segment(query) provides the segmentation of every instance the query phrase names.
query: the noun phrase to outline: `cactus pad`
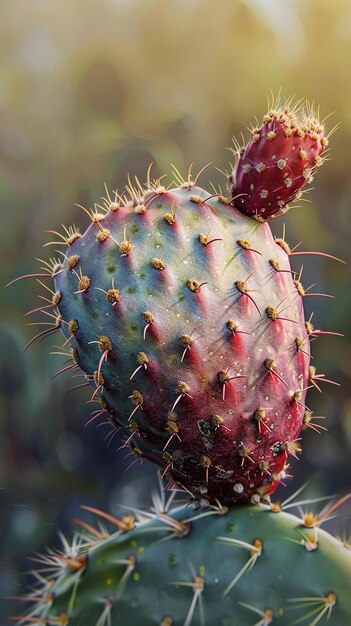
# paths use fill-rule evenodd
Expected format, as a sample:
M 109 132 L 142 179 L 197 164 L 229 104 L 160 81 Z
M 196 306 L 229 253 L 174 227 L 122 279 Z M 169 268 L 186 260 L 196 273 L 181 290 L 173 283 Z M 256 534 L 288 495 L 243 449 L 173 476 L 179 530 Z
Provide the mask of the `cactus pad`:
M 286 512 L 271 512 L 269 505 L 250 505 L 235 507 L 230 510 L 219 508 L 197 511 L 188 506 L 169 510 L 163 504 L 140 516 L 137 522 L 132 515 L 118 519 L 99 511 L 95 511 L 107 526 L 116 527 L 112 533 L 100 524 L 97 528 L 86 522 L 80 522 L 87 530 L 81 535 L 76 535 L 71 544 L 64 539 L 64 552 L 50 552 L 38 558 L 50 576 L 46 582 L 38 573 L 40 583 L 28 597 L 31 608 L 21 619 L 21 624 L 50 624 L 60 626 L 110 626 L 227 626 L 258 626 L 300 624 L 307 626 L 326 623 L 328 618 L 336 626 L 348 626 L 351 622 L 350 590 L 351 582 L 351 552 L 349 546 L 329 535 L 307 516 L 300 519 Z
M 127 434 L 129 446 L 139 458 L 146 457 L 161 466 L 169 478 L 180 483 L 197 498 L 225 502 L 249 499 L 254 494 L 271 493 L 284 477 L 289 456 L 299 453 L 298 439 L 306 409 L 305 398 L 309 372 L 309 339 L 304 323 L 303 296 L 285 250 L 273 237 L 269 226 L 244 215 L 218 194 L 212 195 L 190 182 L 175 188 L 151 187 L 140 197 L 126 203 L 110 202 L 104 214 L 91 214 L 92 223 L 82 236 L 72 232 L 66 239 L 68 246 L 63 262 L 54 271 L 54 294 L 58 323 L 72 348 L 73 366 L 81 367 L 94 387 L 93 400 L 102 403 L 97 413 L 110 412 L 112 427 L 122 427 Z

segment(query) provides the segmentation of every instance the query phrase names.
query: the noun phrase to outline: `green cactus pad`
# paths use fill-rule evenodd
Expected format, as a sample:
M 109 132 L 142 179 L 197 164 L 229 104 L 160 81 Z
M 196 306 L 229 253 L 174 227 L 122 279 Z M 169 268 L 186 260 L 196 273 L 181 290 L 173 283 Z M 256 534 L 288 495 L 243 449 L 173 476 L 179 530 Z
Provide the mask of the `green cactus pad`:
M 137 514 L 137 522 L 132 515 L 119 520 L 101 512 L 96 512 L 119 528 L 111 534 L 100 524 L 97 529 L 83 521 L 85 532 L 75 536 L 71 545 L 64 541 L 64 553 L 52 552 L 42 557 L 42 570 L 48 572 L 48 581 L 39 576 L 40 584 L 30 596 L 31 609 L 20 623 L 51 624 L 66 626 L 255 626 L 300 624 L 311 626 L 328 621 L 335 626 L 349 626 L 351 619 L 350 591 L 351 585 L 351 551 L 348 545 L 333 537 L 318 526 L 318 519 L 307 515 L 299 518 L 285 511 L 274 512 L 267 504 L 237 506 L 233 508 L 209 508 L 203 511 L 188 505 L 170 510 L 160 501 L 151 513 Z M 33 610 L 33 596 L 38 598 Z

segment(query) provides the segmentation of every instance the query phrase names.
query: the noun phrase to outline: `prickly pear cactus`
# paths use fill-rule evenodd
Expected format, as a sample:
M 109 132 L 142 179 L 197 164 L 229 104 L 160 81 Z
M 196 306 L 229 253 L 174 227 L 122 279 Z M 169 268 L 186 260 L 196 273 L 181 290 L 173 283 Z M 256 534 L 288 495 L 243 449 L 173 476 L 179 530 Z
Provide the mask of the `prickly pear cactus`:
M 188 506 L 170 510 L 160 501 L 153 511 L 139 515 L 139 522 L 131 515 L 118 519 L 90 508 L 106 523 L 115 527 L 115 532 L 110 534 L 107 528 L 93 526 L 83 521 L 79 522 L 88 532 L 76 535 L 71 543 L 63 538 L 64 552 L 50 552 L 39 557 L 40 567 L 50 574 L 46 582 L 38 570 L 34 591 L 22 598 L 32 606 L 19 623 L 51 624 L 61 626 L 109 626 L 114 625 L 127 626 L 258 626 L 298 624 L 313 626 L 328 620 L 335 626 L 348 626 L 351 622 L 350 588 L 351 584 L 351 547 L 331 536 L 319 527 L 329 512 L 320 516 L 307 513 L 298 518 L 275 507 L 274 513 L 268 505 L 250 505 L 227 508 L 218 507 L 199 512 Z
M 48 303 L 28 313 L 42 313 L 55 321 L 28 343 L 62 330 L 65 338 L 60 352 L 73 360 L 57 374 L 81 368 L 97 408 L 89 421 L 110 418 L 112 438 L 119 428 L 138 460 L 144 457 L 161 466 L 161 476 L 181 485 L 186 494 L 201 504 L 201 509 L 189 506 L 171 509 L 172 499 L 157 498 L 150 513 L 137 511 L 120 519 L 90 507 L 82 507 L 99 516 L 98 528 L 83 519 L 77 521 L 84 530 L 70 542 L 63 538 L 63 550 L 41 555 L 33 591 L 22 598 L 32 606 L 18 623 L 51 624 L 61 626 L 135 626 L 258 626 L 300 624 L 311 626 L 328 619 L 336 626 L 351 624 L 349 593 L 351 582 L 351 553 L 349 545 L 328 535 L 320 526 L 348 496 L 316 515 L 302 509 L 298 518 L 270 503 L 269 495 L 285 477 L 290 455 L 298 456 L 301 429 L 321 428 L 306 403 L 306 390 L 323 382 L 334 384 L 310 365 L 310 339 L 330 332 L 317 330 L 304 318 L 303 298 L 328 294 L 308 293 L 288 259 L 297 254 L 283 239 L 273 239 L 267 220 L 285 211 L 323 160 L 322 153 L 327 144 L 323 126 L 307 111 L 291 107 L 289 102 L 280 110 L 271 110 L 246 147 L 238 149 L 236 166 L 230 180 L 231 198 L 199 188 L 197 178 L 184 180 L 175 170 L 175 184 L 165 187 L 148 173 L 146 185 L 128 183 L 125 194 L 105 197 L 98 211 L 84 210 L 92 220 L 84 235 L 69 227 L 51 244 L 66 246 L 61 258 L 44 262 L 40 282 L 48 290 L 49 277 L 54 281 Z M 230 503 L 249 501 L 250 505 L 227 508 Z
M 51 301 L 40 310 L 54 319 L 52 326 L 37 337 L 62 330 L 65 339 L 61 350 L 73 360 L 63 371 L 81 368 L 94 389 L 91 399 L 100 404 L 92 417 L 93 421 L 108 412 L 113 429 L 122 428 L 126 434 L 126 441 L 138 459 L 144 457 L 162 466 L 165 477 L 182 485 L 194 498 L 225 503 L 255 499 L 266 493 L 272 493 L 285 476 L 290 455 L 298 456 L 300 428 L 314 424 L 305 400 L 307 388 L 323 379 L 310 364 L 310 337 L 319 334 L 304 318 L 303 299 L 313 295 L 305 290 L 289 262 L 290 248 L 283 239 L 274 239 L 266 219 L 293 197 L 317 165 L 326 142 L 321 125 L 309 115 L 304 125 L 298 124 L 296 111 L 288 112 L 288 106 L 264 119 L 263 128 L 238 155 L 234 193 L 240 192 L 240 203 L 202 189 L 189 177 L 186 181 L 175 171 L 177 186 L 166 188 L 149 177 L 144 188 L 137 179 L 135 189 L 129 181 L 125 194 L 112 199 L 108 194 L 98 212 L 85 210 L 92 222 L 83 235 L 71 227 L 50 244 L 67 246 L 60 261 L 46 265 L 54 282 Z M 258 208 L 257 197 L 266 203 Z M 245 172 L 252 160 L 253 171 Z M 287 184 L 289 170 L 292 184 Z

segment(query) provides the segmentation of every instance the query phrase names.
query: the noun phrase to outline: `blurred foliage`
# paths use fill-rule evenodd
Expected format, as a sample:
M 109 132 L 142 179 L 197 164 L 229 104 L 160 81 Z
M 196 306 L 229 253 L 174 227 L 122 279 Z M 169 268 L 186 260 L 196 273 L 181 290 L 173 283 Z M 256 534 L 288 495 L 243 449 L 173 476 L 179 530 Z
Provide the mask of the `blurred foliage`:
M 194 172 L 208 162 L 213 163 L 201 177 L 225 188 L 225 179 L 215 166 L 225 171 L 231 158 L 225 147 L 258 116 L 264 113 L 269 92 L 306 97 L 320 104 L 322 117 L 335 112 L 327 121 L 328 128 L 341 123 L 331 142 L 331 161 L 320 170 L 310 199 L 284 217 L 288 241 L 309 250 L 322 250 L 347 259 L 350 247 L 350 204 L 349 147 L 351 140 L 351 84 L 348 64 L 351 59 L 351 5 L 349 0 L 225 0 L 218 4 L 210 0 L 74 0 L 2 0 L 0 8 L 0 134 L 1 272 L 2 284 L 21 274 L 38 270 L 33 257 L 47 258 L 47 249 L 40 253 L 45 230 L 75 221 L 84 228 L 83 214 L 73 207 L 76 202 L 90 207 L 102 195 L 104 180 L 110 188 L 122 190 L 129 172 L 142 180 L 151 161 L 155 176 L 170 172 L 171 161 L 183 172 L 194 161 Z M 24 557 L 49 538 L 52 543 L 58 517 L 62 528 L 76 512 L 78 502 L 91 502 L 109 508 L 117 501 L 129 502 L 140 492 L 146 471 L 152 482 L 153 470 L 135 467 L 126 478 L 124 454 L 116 454 L 117 441 L 108 450 L 103 429 L 81 428 L 90 415 L 81 392 L 68 393 L 64 377 L 50 383 L 50 375 L 62 367 L 43 342 L 23 354 L 22 349 L 34 329 L 24 326 L 23 312 L 37 305 L 35 283 L 25 280 L 0 293 L 4 325 L 0 337 L 1 370 L 0 477 L 2 555 L 3 563 L 0 585 L 5 594 L 17 592 L 20 587 L 19 571 L 27 567 Z M 313 473 L 311 495 L 341 493 L 350 488 L 351 406 L 348 388 L 351 367 L 350 338 L 325 337 L 313 342 L 314 364 L 330 378 L 343 384 L 341 388 L 324 385 L 323 396 L 312 390 L 308 400 L 317 415 L 326 415 L 329 432 L 321 437 L 311 431 L 306 434 L 302 460 L 294 465 L 295 480 L 285 493 L 291 492 Z M 335 301 L 310 298 L 305 304 L 317 327 L 349 333 L 350 300 L 348 267 L 316 257 L 304 260 L 303 284 L 317 283 L 319 291 L 329 291 L 338 297 Z M 281 236 L 282 220 L 273 223 L 274 231 Z M 299 270 L 303 257 L 293 264 Z

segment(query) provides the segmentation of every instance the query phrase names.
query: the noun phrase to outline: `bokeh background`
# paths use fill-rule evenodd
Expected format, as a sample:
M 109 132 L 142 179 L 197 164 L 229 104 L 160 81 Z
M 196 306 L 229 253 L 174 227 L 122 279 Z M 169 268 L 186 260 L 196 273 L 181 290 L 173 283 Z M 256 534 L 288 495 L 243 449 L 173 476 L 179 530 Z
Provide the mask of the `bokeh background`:
M 0 243 L 1 249 L 0 420 L 0 595 L 18 594 L 30 564 L 27 557 L 45 545 L 57 543 L 57 527 L 69 532 L 71 518 L 77 516 L 79 503 L 92 504 L 118 513 L 117 503 L 132 504 L 145 502 L 155 480 L 155 470 L 145 463 L 125 472 L 130 462 L 116 438 L 108 450 L 104 428 L 83 427 L 89 416 L 86 392 L 66 392 L 73 383 L 68 374 L 52 381 L 50 376 L 62 366 L 61 358 L 49 354 L 52 341 L 42 342 L 23 354 L 23 347 L 36 331 L 24 323 L 23 312 L 39 305 L 35 281 L 24 280 L 5 290 L 3 286 L 17 275 L 38 271 L 35 257 L 47 258 L 52 251 L 42 247 L 47 239 L 44 230 L 73 222 L 84 228 L 87 223 L 75 203 L 90 207 L 104 192 L 104 181 L 109 188 L 122 190 L 129 172 L 143 180 L 149 163 L 154 162 L 154 176 L 168 173 L 171 182 L 171 162 L 185 173 L 193 161 L 195 172 L 211 161 L 201 181 L 205 186 L 208 179 L 225 189 L 226 180 L 218 170 L 229 168 L 231 137 L 236 136 L 265 111 L 269 92 L 306 97 L 320 104 L 322 118 L 333 112 L 326 125 L 341 124 L 331 139 L 331 160 L 319 171 L 309 200 L 272 225 L 276 234 L 281 237 L 283 220 L 290 244 L 301 242 L 305 250 L 322 250 L 349 260 L 351 184 L 350 172 L 351 118 L 351 2 L 347 0 L 76 0 L 0 0 Z M 345 333 L 345 338 L 324 337 L 312 343 L 317 369 L 343 384 L 340 388 L 324 385 L 322 395 L 310 391 L 309 403 L 317 415 L 325 415 L 328 432 L 320 436 L 311 431 L 305 433 L 303 458 L 292 466 L 295 477 L 278 495 L 283 499 L 311 477 L 305 493 L 313 497 L 346 493 L 351 487 L 350 313 L 349 267 L 318 257 L 304 259 L 304 284 L 317 283 L 319 291 L 335 294 L 336 300 L 310 298 L 306 303 L 308 315 L 313 311 L 316 327 Z M 337 533 L 350 532 L 350 507 L 344 506 L 342 515 L 330 522 Z M 2 603 L 0 621 L 5 625 L 9 607 Z M 297 270 L 303 258 L 294 260 Z

